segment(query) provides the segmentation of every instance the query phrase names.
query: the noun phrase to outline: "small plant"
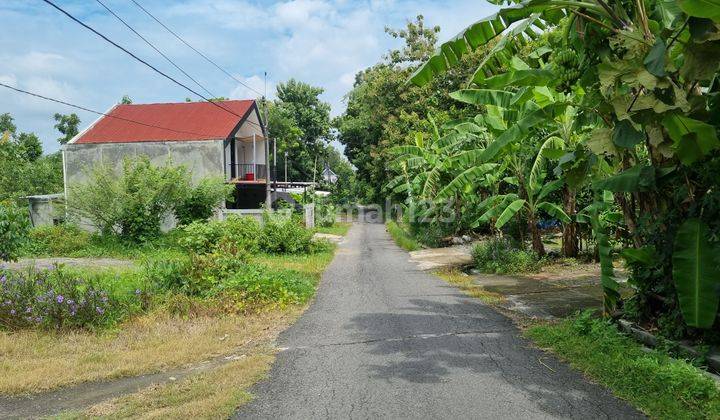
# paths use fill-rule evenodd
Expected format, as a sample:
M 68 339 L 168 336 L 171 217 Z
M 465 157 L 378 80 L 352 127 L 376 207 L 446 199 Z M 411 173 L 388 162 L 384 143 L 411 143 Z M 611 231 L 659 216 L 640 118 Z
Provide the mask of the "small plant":
M 501 238 L 495 238 L 478 244 L 473 249 L 472 254 L 477 268 L 484 272 L 500 274 L 509 274 L 538 271 L 541 265 L 541 261 L 533 252 L 516 248 L 512 244 L 509 240 Z
M 398 245 L 399 246 L 408 251 L 413 251 L 421 249 L 421 245 L 404 230 L 397 222 L 393 221 L 388 221 L 386 225 L 388 231 Z
M 250 307 L 269 304 L 276 304 L 282 307 L 286 305 L 304 303 L 313 295 L 315 283 L 313 279 L 298 272 L 287 270 L 274 270 L 263 265 L 255 264 L 246 264 L 227 280 L 218 286 L 216 293 L 229 295 L 235 297 L 234 301 L 239 302 L 243 309 Z
M 17 259 L 22 246 L 27 240 L 27 235 L 29 228 L 29 221 L 25 210 L 11 203 L 0 203 L 0 261 L 13 261 Z
M 99 285 L 97 279 L 91 277 L 79 278 L 61 268 L 36 272 L 16 273 L 0 273 L 0 327 L 9 330 L 37 327 L 49 329 L 84 328 L 106 325 L 116 321 L 130 312 L 129 301 L 134 301 L 135 306 L 142 306 L 143 291 L 139 289 L 135 290 L 132 296 L 121 297 L 113 295 Z
M 191 252 L 200 254 L 210 252 L 217 244 L 224 235 L 223 228 L 223 224 L 219 222 L 204 222 L 196 221 L 182 228 L 182 235 L 178 240 L 178 244 L 183 248 Z
M 184 197 L 178 204 L 175 209 L 175 215 L 180 225 L 186 225 L 196 221 L 207 221 L 223 203 L 226 200 L 230 198 L 235 186 L 227 184 L 220 178 L 207 178 L 200 181 L 198 185 L 189 189 Z
M 286 253 L 290 254 L 307 253 L 312 251 L 312 237 L 313 233 L 309 230 L 304 228 L 296 216 L 289 217 L 279 214 L 274 214 L 266 213 L 264 216 L 264 223 L 259 243 L 261 251 L 279 254 Z
M 315 203 L 315 222 L 316 226 L 323 228 L 327 228 L 331 227 L 335 224 L 337 217 L 338 208 L 326 198 L 320 199 L 318 198 Z
M 233 215 L 227 218 L 223 225 L 223 239 L 234 243 L 248 252 L 255 252 L 259 250 L 259 244 L 262 233 L 262 228 L 259 222 L 255 219 L 251 217 L 238 217 Z
M 29 241 L 26 247 L 28 253 L 34 255 L 68 255 L 81 250 L 87 247 L 91 239 L 91 235 L 77 226 L 69 224 L 61 224 L 54 226 L 43 226 L 32 229 L 28 234 Z

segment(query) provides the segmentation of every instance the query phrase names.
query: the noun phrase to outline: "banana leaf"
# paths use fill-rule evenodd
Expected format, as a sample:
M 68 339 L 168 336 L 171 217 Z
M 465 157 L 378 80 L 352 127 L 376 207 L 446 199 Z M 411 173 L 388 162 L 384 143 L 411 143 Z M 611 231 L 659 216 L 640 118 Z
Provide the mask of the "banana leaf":
M 715 321 L 720 300 L 718 293 L 720 286 L 720 268 L 714 259 L 720 251 L 720 247 L 708 241 L 709 231 L 708 226 L 697 218 L 693 218 L 685 221 L 676 234 L 672 259 L 673 271 L 673 278 L 677 292 L 681 310 L 686 324 L 692 327 L 707 329 L 711 328 Z

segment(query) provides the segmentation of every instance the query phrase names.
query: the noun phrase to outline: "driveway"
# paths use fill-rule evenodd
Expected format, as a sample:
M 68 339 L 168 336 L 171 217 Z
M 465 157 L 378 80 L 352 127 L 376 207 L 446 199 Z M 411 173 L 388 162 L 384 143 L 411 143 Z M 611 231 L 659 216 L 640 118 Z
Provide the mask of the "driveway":
M 642 418 L 637 411 L 546 353 L 533 348 L 519 333 L 510 320 L 409 262 L 408 255 L 394 244 L 382 224 L 354 224 L 325 273 L 315 302 L 296 324 L 280 336 L 278 357 L 267 379 L 250 390 L 257 397 L 237 413 L 236 418 L 297 419 L 324 418 L 500 418 L 525 419 L 562 418 Z

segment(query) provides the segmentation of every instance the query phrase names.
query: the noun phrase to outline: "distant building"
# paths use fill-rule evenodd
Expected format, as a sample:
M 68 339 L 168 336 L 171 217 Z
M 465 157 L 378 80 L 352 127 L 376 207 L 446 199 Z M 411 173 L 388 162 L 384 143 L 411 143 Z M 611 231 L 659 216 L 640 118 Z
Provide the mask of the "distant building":
M 223 177 L 226 181 L 237 185 L 235 203 L 228 203 L 228 208 L 247 209 L 257 209 L 265 199 L 265 180 L 269 173 L 265 158 L 267 142 L 258 107 L 255 100 L 232 100 L 213 103 L 205 102 L 162 103 L 152 104 L 118 104 L 71 140 L 62 150 L 66 196 L 69 186 L 87 181 L 87 169 L 99 163 L 115 165 L 119 171 L 125 158 L 145 155 L 155 164 L 161 165 L 171 161 L 175 164 L 186 166 L 191 174 L 193 182 L 212 176 Z

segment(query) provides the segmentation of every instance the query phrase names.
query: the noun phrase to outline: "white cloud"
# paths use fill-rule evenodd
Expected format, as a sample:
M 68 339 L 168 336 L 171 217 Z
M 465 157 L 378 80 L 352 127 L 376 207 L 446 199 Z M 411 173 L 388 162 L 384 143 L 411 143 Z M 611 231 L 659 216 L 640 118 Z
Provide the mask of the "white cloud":
M 246 85 L 238 84 L 234 87 L 229 95 L 230 99 L 244 99 L 257 98 L 261 96 L 257 93 L 264 93 L 265 87 L 265 81 L 263 76 L 255 75 L 245 78 L 244 76 L 234 76 Z M 275 83 L 268 79 L 267 86 L 268 99 L 275 99 Z

